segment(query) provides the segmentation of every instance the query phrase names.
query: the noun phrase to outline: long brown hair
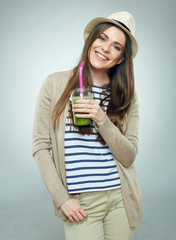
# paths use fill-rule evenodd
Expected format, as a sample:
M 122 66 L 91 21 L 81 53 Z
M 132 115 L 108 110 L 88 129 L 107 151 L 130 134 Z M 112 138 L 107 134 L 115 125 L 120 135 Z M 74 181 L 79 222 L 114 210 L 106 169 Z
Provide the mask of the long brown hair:
M 110 99 L 107 111 L 107 114 L 111 120 L 119 129 L 123 134 L 123 130 L 121 124 L 124 119 L 126 114 L 128 110 L 134 95 L 134 82 L 133 61 L 132 54 L 131 41 L 127 34 L 124 31 L 126 38 L 126 42 L 124 52 L 124 61 L 119 65 L 115 65 L 113 68 L 109 69 L 110 87 Z M 93 84 L 90 74 L 90 69 L 91 67 L 89 61 L 89 50 L 92 44 L 105 30 L 114 25 L 110 23 L 102 23 L 96 26 L 87 39 L 84 46 L 80 60 L 76 67 L 73 70 L 73 72 L 64 91 L 55 106 L 52 114 L 53 126 L 55 128 L 59 128 L 59 121 L 60 117 L 66 106 L 69 100 L 70 95 L 73 89 L 79 87 L 79 68 L 82 61 L 85 61 L 86 63 L 83 70 L 84 82 L 84 86 L 87 87 L 92 88 Z M 79 133 L 84 134 L 86 133 L 89 134 L 91 133 L 90 127 L 78 127 L 74 126 L 79 130 Z M 104 145 L 104 141 L 100 135 L 96 138 Z M 73 117 L 71 114 L 71 118 L 73 122 Z M 103 98 L 101 102 L 102 104 Z

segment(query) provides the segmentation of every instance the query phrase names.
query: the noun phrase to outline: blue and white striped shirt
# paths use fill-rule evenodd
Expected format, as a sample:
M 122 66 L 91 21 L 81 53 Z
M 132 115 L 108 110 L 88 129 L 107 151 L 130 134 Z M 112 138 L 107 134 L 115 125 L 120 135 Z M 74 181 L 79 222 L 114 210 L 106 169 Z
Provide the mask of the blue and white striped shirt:
M 91 125 L 93 132 L 91 135 L 80 135 L 78 131 L 72 127 L 70 132 L 70 124 L 69 113 L 68 114 L 65 129 L 65 141 L 64 139 L 65 147 L 65 158 L 66 176 L 67 180 L 68 190 L 70 194 L 92 191 L 97 191 L 108 190 L 121 187 L 120 180 L 117 168 L 115 163 L 114 158 L 110 150 L 107 145 L 103 146 L 97 139 L 98 134 L 93 121 Z M 100 94 L 104 90 L 108 91 L 108 88 L 93 86 L 92 91 L 94 95 L 94 99 L 100 103 Z M 106 110 L 108 102 L 108 99 L 104 104 L 104 109 Z M 70 107 L 69 111 L 72 109 Z

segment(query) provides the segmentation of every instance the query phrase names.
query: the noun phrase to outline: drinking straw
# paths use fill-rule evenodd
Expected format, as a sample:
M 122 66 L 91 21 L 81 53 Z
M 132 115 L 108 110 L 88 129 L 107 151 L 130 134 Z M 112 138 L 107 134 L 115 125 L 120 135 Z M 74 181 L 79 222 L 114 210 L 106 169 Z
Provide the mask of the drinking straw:
M 83 87 L 84 89 L 83 82 L 83 68 L 85 63 L 86 62 L 82 61 L 79 69 L 80 84 L 81 94 L 80 92 L 81 98 L 84 98 L 84 92 Z

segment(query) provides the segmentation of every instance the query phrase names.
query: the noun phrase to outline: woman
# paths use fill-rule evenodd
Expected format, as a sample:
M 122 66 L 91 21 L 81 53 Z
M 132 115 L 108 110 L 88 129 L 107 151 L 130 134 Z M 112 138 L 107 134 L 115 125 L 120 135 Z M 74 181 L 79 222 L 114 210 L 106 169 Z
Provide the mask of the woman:
M 89 22 L 84 31 L 85 44 L 79 64 L 71 71 L 50 74 L 45 81 L 40 91 L 37 102 L 35 115 L 33 135 L 33 154 L 47 188 L 52 197 L 56 215 L 64 220 L 65 234 L 67 240 L 82 239 L 121 239 L 134 239 L 135 229 L 142 215 L 141 204 L 141 196 L 134 164 L 138 148 L 138 103 L 134 87 L 133 59 L 137 52 L 138 47 L 134 35 L 135 26 L 133 16 L 127 12 L 118 12 L 106 18 L 96 18 Z M 94 95 L 94 100 L 78 100 L 72 109 L 68 100 L 73 89 L 79 87 L 79 68 L 82 61 L 86 62 L 83 73 L 84 79 L 84 86 L 90 88 Z M 85 127 L 76 127 L 73 123 L 73 111 L 78 118 L 92 118 L 92 125 Z

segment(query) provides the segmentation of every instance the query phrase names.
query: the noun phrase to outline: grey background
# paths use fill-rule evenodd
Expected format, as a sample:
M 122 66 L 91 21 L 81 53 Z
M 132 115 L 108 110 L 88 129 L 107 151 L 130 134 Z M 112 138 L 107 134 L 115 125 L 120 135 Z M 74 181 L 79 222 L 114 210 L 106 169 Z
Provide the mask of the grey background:
M 0 235 L 2 240 L 28 240 L 32 239 L 43 240 L 64 240 L 64 234 L 63 223 L 54 216 L 52 201 L 42 181 L 35 163 L 31 155 L 31 140 L 35 103 L 38 92 L 43 81 L 48 74 L 58 71 L 67 70 L 75 66 L 79 58 L 83 45 L 83 39 L 82 34 L 85 26 L 93 18 L 99 16 L 107 16 L 119 10 L 127 10 L 134 15 L 136 22 L 136 35 L 139 45 L 139 52 L 134 61 L 136 85 L 140 104 L 140 112 L 139 151 L 136 162 L 143 198 L 144 215 L 137 229 L 136 240 L 175 239 L 176 205 L 176 181 L 175 172 L 176 168 L 175 143 L 176 128 L 175 123 L 176 114 L 175 81 L 175 61 L 176 51 L 175 44 L 176 40 L 175 23 L 176 2 L 172 0 L 165 1 L 161 0 L 154 1 L 126 0 L 121 1 L 109 0 L 70 1 L 50 0 L 35 0 L 30 1 L 22 0 L 0 0 L 0 28 L 1 32 L 0 41 L 0 101 L 1 107 L 0 144 L 1 148 L 0 187 Z

